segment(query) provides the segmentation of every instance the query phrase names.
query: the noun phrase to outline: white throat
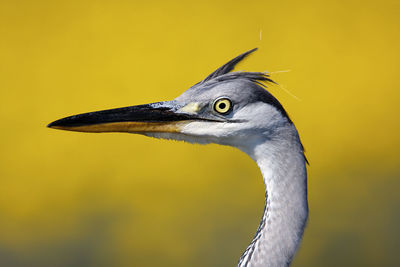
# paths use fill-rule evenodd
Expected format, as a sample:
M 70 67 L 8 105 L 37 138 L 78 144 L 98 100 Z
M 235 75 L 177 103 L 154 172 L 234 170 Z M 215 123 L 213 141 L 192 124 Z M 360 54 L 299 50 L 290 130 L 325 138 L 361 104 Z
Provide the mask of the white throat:
M 292 261 L 302 236 L 308 215 L 307 190 L 307 175 L 303 150 L 296 128 L 293 124 L 279 115 L 274 117 L 270 109 L 268 113 L 256 112 L 264 115 L 257 120 L 259 125 L 253 123 L 246 127 L 241 124 L 232 123 L 220 124 L 200 122 L 195 122 L 188 124 L 182 129 L 181 134 L 170 133 L 166 134 L 146 133 L 147 135 L 196 143 L 216 143 L 236 147 L 248 154 L 258 165 L 261 170 L 265 184 L 266 194 L 264 213 L 259 227 L 253 240 L 240 259 L 238 266 L 243 267 L 255 267 L 259 266 L 278 267 L 288 266 Z M 265 114 L 271 114 L 269 118 L 265 118 Z M 264 104 L 264 108 L 271 109 Z M 236 132 L 235 135 L 226 134 Z M 238 131 L 237 127 L 241 127 Z
M 267 266 L 274 267 L 289 266 L 296 252 L 304 230 L 308 215 L 307 190 L 307 176 L 305 163 L 305 159 L 302 152 L 302 147 L 296 131 L 294 127 L 284 134 L 286 138 L 269 139 L 257 143 L 251 147 L 247 147 L 242 149 L 252 157 L 257 163 L 262 173 L 265 185 L 266 193 L 265 207 L 262 219 L 258 230 L 253 240 L 240 259 L 238 266 L 242 267 L 259 266 Z

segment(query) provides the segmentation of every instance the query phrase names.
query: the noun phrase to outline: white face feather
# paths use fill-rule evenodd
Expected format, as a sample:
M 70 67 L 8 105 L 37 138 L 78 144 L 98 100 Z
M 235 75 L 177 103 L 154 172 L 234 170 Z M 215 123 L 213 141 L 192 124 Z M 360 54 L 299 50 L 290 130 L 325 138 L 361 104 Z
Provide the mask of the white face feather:
M 279 127 L 283 123 L 287 123 L 287 119 L 282 116 L 274 107 L 266 103 L 260 102 L 251 103 L 232 113 L 228 121 L 223 122 L 201 121 L 189 121 L 180 126 L 180 133 L 145 133 L 145 135 L 157 138 L 173 140 L 184 141 L 191 143 L 205 144 L 212 143 L 236 147 L 242 150 L 247 146 L 261 138 L 264 139 L 269 133 L 273 132 L 275 127 Z

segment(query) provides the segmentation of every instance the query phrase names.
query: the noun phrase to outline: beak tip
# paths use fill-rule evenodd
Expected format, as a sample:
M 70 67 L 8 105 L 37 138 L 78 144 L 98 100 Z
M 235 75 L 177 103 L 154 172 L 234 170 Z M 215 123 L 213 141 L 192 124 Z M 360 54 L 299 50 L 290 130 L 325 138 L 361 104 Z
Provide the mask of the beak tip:
M 62 120 L 57 120 L 55 121 L 54 121 L 48 124 L 46 127 L 54 129 L 62 129 L 63 127 L 63 125 Z

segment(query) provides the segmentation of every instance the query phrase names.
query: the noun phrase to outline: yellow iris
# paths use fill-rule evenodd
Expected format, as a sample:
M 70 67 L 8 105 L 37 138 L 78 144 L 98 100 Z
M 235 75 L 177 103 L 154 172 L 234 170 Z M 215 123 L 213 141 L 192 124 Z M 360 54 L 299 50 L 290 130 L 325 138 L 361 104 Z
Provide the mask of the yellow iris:
M 230 100 L 226 98 L 222 98 L 215 101 L 214 106 L 214 110 L 219 113 L 221 114 L 225 114 L 229 112 L 231 110 L 232 104 Z

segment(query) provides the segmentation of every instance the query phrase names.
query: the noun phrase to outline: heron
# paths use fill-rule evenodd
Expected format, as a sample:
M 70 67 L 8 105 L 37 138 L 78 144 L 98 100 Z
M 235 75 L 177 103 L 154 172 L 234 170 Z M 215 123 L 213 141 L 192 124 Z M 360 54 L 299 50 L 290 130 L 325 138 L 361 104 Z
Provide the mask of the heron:
M 258 48 L 255 48 L 237 56 L 216 70 L 173 100 L 85 113 L 62 118 L 51 123 L 47 127 L 64 130 L 83 132 L 126 132 L 164 139 L 181 140 L 193 143 L 207 144 L 212 143 L 235 147 L 249 155 L 257 164 L 261 171 L 265 187 L 265 205 L 260 224 L 251 242 L 238 261 L 238 267 L 279 266 L 289 266 L 300 244 L 308 217 L 307 182 L 307 161 L 297 129 L 280 102 L 267 90 L 267 86 L 274 82 L 267 72 L 258 72 L 232 71 L 237 64 Z

